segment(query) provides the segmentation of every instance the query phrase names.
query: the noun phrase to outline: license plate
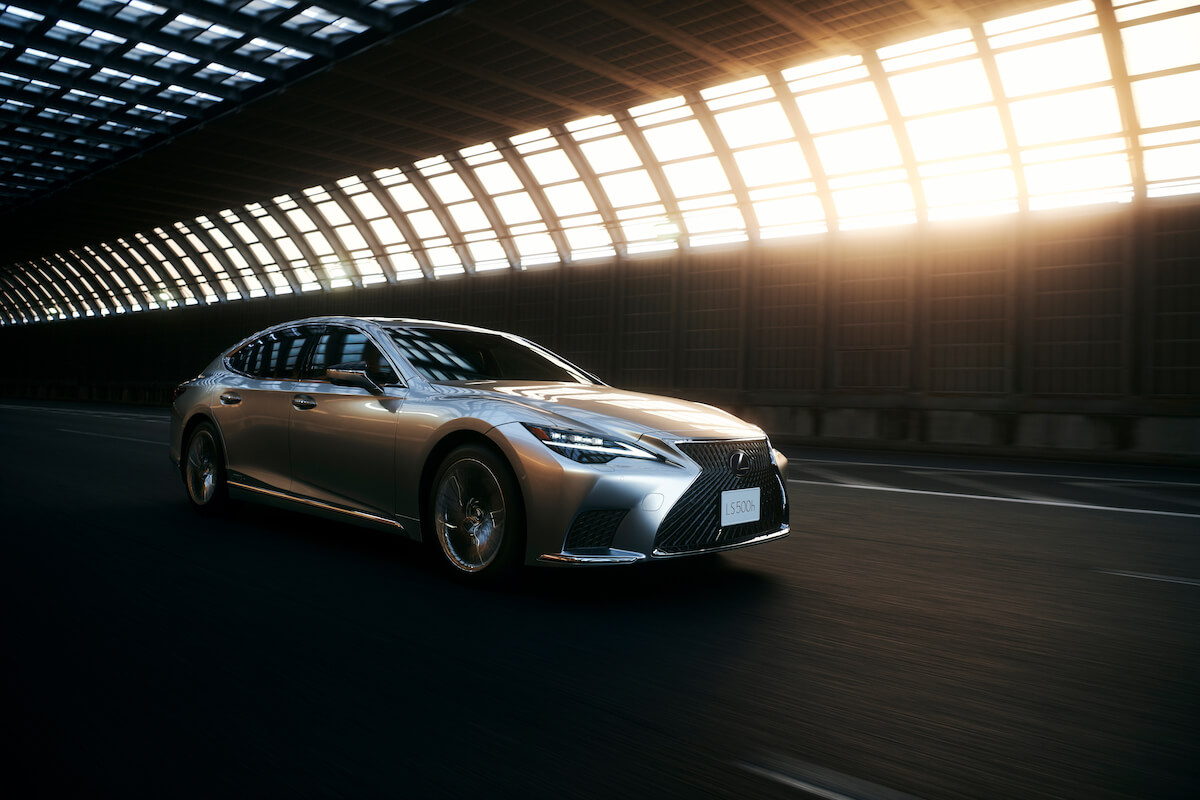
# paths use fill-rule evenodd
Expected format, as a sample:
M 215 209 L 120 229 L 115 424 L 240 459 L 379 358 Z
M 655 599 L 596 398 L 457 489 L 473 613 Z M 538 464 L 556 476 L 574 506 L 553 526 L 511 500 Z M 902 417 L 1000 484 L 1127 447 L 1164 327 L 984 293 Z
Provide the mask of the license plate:
M 721 523 L 722 527 L 756 521 L 760 520 L 760 489 L 756 487 L 748 489 L 724 491 L 721 494 Z

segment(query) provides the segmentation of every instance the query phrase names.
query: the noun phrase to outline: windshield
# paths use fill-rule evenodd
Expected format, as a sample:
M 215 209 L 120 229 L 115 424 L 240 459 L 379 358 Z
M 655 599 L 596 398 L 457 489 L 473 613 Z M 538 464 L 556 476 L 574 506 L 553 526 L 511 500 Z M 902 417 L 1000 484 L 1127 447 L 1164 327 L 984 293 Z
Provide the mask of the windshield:
M 591 383 L 588 377 L 565 362 L 524 342 L 500 335 L 473 331 L 435 328 L 388 329 L 389 335 L 413 367 L 429 381 L 527 380 Z

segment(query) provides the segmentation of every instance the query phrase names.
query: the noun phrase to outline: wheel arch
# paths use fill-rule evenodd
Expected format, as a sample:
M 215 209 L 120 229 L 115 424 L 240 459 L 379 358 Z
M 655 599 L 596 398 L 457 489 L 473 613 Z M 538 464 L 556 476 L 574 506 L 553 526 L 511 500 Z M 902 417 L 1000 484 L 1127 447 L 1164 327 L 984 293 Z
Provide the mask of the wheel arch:
M 418 506 L 420 518 L 420 532 L 422 541 L 430 540 L 432 532 L 432 515 L 430 507 L 430 494 L 435 476 L 446 456 L 456 448 L 466 444 L 478 445 L 488 450 L 507 466 L 512 475 L 523 518 L 527 521 L 525 498 L 518 471 L 511 458 L 495 441 L 485 434 L 477 430 L 469 428 L 461 428 L 447 433 L 430 450 L 421 471 L 418 487 Z
M 201 424 L 207 422 L 213 427 L 217 434 L 217 443 L 221 449 L 221 453 L 227 463 L 227 450 L 220 427 L 213 416 L 204 409 L 193 414 L 184 425 L 180 440 L 180 460 L 178 465 L 181 475 L 183 474 L 187 447 L 190 438 L 195 429 Z

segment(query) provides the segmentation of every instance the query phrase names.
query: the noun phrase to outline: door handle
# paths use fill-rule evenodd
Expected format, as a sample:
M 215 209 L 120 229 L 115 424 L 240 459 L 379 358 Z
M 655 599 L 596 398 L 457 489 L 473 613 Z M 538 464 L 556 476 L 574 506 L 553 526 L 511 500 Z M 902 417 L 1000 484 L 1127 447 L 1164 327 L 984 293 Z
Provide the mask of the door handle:
M 235 405 L 241 402 L 241 397 L 236 392 L 228 391 L 221 394 L 219 398 L 221 403 L 225 405 Z
M 293 407 L 299 410 L 307 410 L 316 407 L 317 403 L 311 396 L 300 394 L 293 397 L 292 403 Z

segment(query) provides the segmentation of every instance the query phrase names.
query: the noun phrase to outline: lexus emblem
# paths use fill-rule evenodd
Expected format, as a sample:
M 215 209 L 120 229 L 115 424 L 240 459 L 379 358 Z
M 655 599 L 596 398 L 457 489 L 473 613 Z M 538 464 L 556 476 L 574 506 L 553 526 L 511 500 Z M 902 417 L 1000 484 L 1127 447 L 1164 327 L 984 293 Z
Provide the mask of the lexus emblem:
M 729 466 L 732 473 L 739 478 L 744 478 L 749 475 L 752 465 L 751 457 L 745 452 L 741 450 L 737 450 L 729 457 Z

